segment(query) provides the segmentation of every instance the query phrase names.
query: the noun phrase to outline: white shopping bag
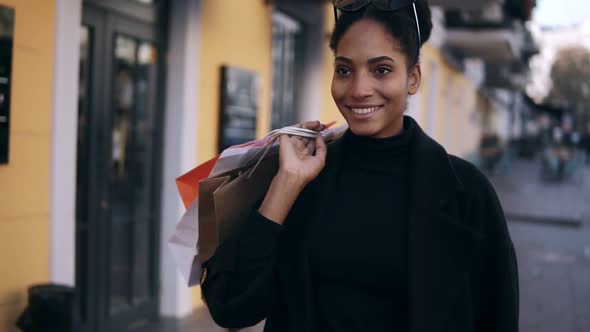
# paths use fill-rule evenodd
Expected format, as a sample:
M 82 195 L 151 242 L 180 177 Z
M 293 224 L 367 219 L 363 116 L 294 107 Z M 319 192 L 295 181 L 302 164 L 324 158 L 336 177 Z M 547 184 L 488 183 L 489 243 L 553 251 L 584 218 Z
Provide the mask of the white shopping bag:
M 278 136 L 282 134 L 292 134 L 304 137 L 313 138 L 319 134 L 314 131 L 291 126 L 271 131 L 264 138 L 227 148 L 221 153 L 212 170 L 208 178 L 212 178 L 238 169 L 249 168 L 264 158 L 272 158 L 278 154 L 278 147 L 279 143 Z M 325 141 L 329 142 L 342 135 L 348 126 L 345 124 L 338 127 L 326 129 L 320 134 L 324 136 Z
M 183 216 L 177 225 L 174 234 L 168 239 L 168 245 L 176 263 L 177 268 L 181 273 L 189 288 L 198 284 L 201 272 L 201 266 L 197 259 L 198 224 L 198 211 L 199 201 L 197 198 Z

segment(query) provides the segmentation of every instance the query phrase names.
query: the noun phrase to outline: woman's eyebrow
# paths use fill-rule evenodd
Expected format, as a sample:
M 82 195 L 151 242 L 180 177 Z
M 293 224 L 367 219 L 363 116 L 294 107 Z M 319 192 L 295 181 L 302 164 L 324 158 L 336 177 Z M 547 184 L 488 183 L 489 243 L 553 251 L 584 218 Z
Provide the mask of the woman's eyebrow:
M 391 57 L 385 56 L 381 56 L 373 58 L 372 58 L 367 61 L 368 64 L 372 64 L 377 63 L 383 61 L 390 61 L 395 63 L 395 62 Z M 338 56 L 334 59 L 337 61 L 343 62 L 346 63 L 351 64 L 354 62 L 350 59 L 342 56 Z
M 382 56 L 374 58 L 368 60 L 368 63 L 371 64 L 377 63 L 383 61 L 390 61 L 395 63 L 395 61 L 391 58 L 387 56 Z
M 337 61 L 343 62 L 351 64 L 354 62 L 350 59 L 342 56 L 338 56 L 334 59 Z

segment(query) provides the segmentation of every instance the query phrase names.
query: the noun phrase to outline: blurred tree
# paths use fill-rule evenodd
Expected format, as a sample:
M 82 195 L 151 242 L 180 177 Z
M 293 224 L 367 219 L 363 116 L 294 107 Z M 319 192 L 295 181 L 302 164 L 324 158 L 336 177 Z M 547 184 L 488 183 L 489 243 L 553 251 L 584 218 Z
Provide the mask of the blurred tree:
M 579 126 L 586 126 L 590 118 L 590 50 L 582 47 L 571 47 L 562 49 L 557 55 L 556 59 L 551 69 L 550 75 L 553 85 L 551 90 L 547 98 L 548 103 L 556 105 L 566 105 L 575 111 Z

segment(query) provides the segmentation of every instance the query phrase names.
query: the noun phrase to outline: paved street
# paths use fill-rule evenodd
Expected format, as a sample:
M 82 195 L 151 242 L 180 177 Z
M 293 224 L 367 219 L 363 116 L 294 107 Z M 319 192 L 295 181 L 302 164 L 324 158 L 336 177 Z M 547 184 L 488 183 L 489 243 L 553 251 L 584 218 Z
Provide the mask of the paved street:
M 565 183 L 544 184 L 538 181 L 539 169 L 537 163 L 523 162 L 516 162 L 510 165 L 509 170 L 491 178 L 503 204 L 506 214 L 509 218 L 509 226 L 516 248 L 519 266 L 521 305 L 521 332 L 581 332 L 590 331 L 590 206 L 590 169 L 581 170 Z
M 207 309 L 203 305 L 193 312 L 193 314 L 189 318 L 181 320 L 163 319 L 154 326 L 152 326 L 148 329 L 141 329 L 135 332 L 235 332 L 233 331 L 229 331 L 218 326 L 213 322 Z M 240 332 L 261 332 L 263 328 L 263 324 L 262 323 L 257 326 L 240 330 Z
M 590 192 L 590 171 L 586 169 L 580 169 L 571 176 L 562 182 L 540 182 L 540 163 L 536 161 L 514 161 L 500 171 L 498 175 L 490 176 L 508 218 L 542 221 L 552 223 L 580 224 L 584 219 L 590 220 L 590 210 L 587 203 Z
M 583 332 L 590 331 L 590 228 L 586 226 L 579 229 L 547 225 L 515 222 L 511 220 L 510 229 L 517 252 L 519 267 L 521 305 L 521 332 Z

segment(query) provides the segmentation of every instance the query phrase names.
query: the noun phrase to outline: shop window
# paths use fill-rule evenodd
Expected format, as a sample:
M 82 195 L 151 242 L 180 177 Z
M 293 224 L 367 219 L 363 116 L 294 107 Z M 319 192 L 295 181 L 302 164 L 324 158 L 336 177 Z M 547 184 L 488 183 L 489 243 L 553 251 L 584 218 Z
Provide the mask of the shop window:
M 297 42 L 301 29 L 299 22 L 289 16 L 277 11 L 273 13 L 272 24 L 272 81 L 272 100 L 271 123 L 272 129 L 274 129 L 293 124 L 297 122 L 296 109 L 296 66 Z

